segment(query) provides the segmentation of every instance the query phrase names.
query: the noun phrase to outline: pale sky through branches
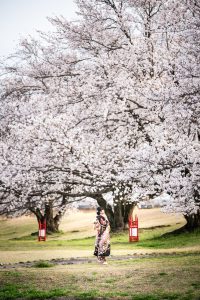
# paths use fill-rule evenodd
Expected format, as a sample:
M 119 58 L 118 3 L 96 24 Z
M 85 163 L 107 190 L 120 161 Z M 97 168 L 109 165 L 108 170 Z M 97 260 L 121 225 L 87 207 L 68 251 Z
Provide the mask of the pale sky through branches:
M 0 46 L 0 57 L 9 55 L 15 50 L 20 39 L 28 35 L 37 35 L 36 30 L 48 31 L 52 29 L 52 28 L 46 17 L 49 16 L 62 15 L 68 19 L 72 20 L 75 16 L 76 6 L 73 0 L 0 0 Z

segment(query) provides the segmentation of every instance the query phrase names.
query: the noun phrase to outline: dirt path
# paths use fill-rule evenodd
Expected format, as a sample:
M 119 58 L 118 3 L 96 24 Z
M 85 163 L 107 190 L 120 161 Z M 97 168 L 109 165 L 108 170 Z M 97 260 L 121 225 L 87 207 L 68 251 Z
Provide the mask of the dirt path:
M 199 250 L 195 252 L 173 252 L 153 253 L 140 254 L 117 256 L 112 256 L 107 259 L 110 261 L 116 261 L 131 260 L 149 258 L 161 257 L 173 255 L 189 256 L 192 255 L 198 255 L 200 254 Z M 85 264 L 96 263 L 96 257 L 92 258 L 76 257 L 78 258 L 60 259 L 52 259 L 44 262 L 48 262 L 49 264 L 58 265 L 70 265 Z M 25 268 L 29 268 L 33 267 L 39 262 L 41 262 L 41 260 L 36 260 L 38 261 L 32 261 L 22 262 L 11 264 L 0 264 L 0 269 L 13 269 L 21 267 Z

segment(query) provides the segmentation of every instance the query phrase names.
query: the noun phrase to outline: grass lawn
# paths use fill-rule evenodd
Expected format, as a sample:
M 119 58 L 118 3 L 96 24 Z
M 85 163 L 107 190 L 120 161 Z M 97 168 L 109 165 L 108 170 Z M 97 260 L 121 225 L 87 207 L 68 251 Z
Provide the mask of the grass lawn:
M 37 224 L 34 218 L 26 217 L 10 220 L 0 220 L 0 263 L 6 264 L 24 261 L 38 261 L 31 267 L 24 267 L 14 266 L 10 268 L 0 269 L 0 300 L 23 299 L 48 299 L 53 298 L 62 300 L 67 299 L 111 299 L 154 300 L 174 299 L 183 300 L 200 300 L 200 235 L 198 231 L 190 234 L 172 235 L 166 237 L 161 235 L 182 226 L 184 221 L 180 216 L 162 214 L 158 209 L 152 210 L 142 210 L 137 212 L 140 224 L 139 235 L 140 241 L 136 243 L 128 243 L 128 231 L 111 235 L 111 252 L 113 257 L 106 266 L 100 265 L 95 262 L 70 265 L 55 265 L 47 261 L 56 258 L 81 257 L 92 257 L 94 242 L 94 232 L 92 227 L 95 212 L 79 213 L 65 217 L 61 226 L 62 232 L 48 237 L 46 242 L 38 242 L 36 236 L 30 236 L 31 232 L 37 231 Z M 127 255 L 129 259 L 120 260 L 116 258 L 120 255 Z M 138 254 L 152 254 L 145 258 Z
M 0 249 L 1 253 L 0 262 L 5 263 L 31 260 L 56 258 L 63 257 L 72 257 L 91 256 L 93 252 L 94 242 L 94 232 L 92 224 L 95 216 L 95 211 L 84 213 L 79 212 L 72 215 L 67 215 L 63 220 L 60 227 L 63 233 L 48 236 L 46 242 L 37 242 L 37 236 L 31 236 L 31 232 L 37 231 L 37 223 L 34 217 L 24 217 L 16 219 L 0 220 Z M 200 250 L 200 237 L 199 233 L 188 234 L 184 234 L 180 236 L 162 237 L 164 233 L 171 231 L 183 225 L 184 219 L 180 216 L 162 214 L 159 209 L 153 209 L 151 210 L 138 210 L 137 212 L 139 219 L 139 243 L 129 243 L 128 238 L 128 231 L 118 234 L 112 234 L 111 239 L 112 255 L 124 255 L 138 253 L 165 252 L 191 251 L 195 252 Z
M 98 297 L 102 299 L 114 299 L 155 300 L 160 299 L 198 300 L 200 296 L 200 267 L 199 263 L 200 259 L 200 254 L 180 254 L 178 255 L 171 255 L 159 257 L 138 259 L 131 258 L 124 261 L 110 260 L 108 265 L 98 265 L 95 263 L 76 265 L 43 267 L 39 269 L 39 265 L 31 268 L 19 268 L 12 270 L 0 270 L 0 300 L 21 299 L 44 299 L 62 296 L 67 296 L 73 299 L 97 299 Z

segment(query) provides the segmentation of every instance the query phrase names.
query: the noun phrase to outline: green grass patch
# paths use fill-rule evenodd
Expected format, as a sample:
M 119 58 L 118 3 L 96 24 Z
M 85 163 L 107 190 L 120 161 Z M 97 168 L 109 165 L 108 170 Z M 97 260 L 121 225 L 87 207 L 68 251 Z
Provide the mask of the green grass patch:
M 51 268 L 40 268 L 39 277 L 37 268 L 19 268 L 15 270 L 10 270 L 0 269 L 0 300 L 25 299 L 44 299 L 62 296 L 71 297 L 75 299 L 95 299 L 99 297 L 103 299 L 145 300 L 199 300 L 200 290 L 199 280 L 200 268 L 199 262 L 200 260 L 200 254 L 191 254 L 170 255 L 155 257 L 150 257 L 139 259 L 116 260 L 110 261 L 108 265 L 104 266 L 96 263 L 71 265 L 70 266 L 62 265 L 58 265 Z
M 115 282 L 117 280 L 115 278 L 111 277 L 112 278 L 107 278 L 105 281 L 105 282 L 110 284 L 111 283 Z
M 184 233 L 177 235 L 164 236 L 160 235 L 160 229 L 154 229 L 147 235 L 147 231 L 143 230 L 140 234 L 140 238 L 139 242 L 135 242 L 129 243 L 128 238 L 128 232 L 126 232 L 115 234 L 111 234 L 111 243 L 112 249 L 119 250 L 125 249 L 130 250 L 139 248 L 160 249 L 164 249 L 186 247 L 200 245 L 200 232 L 198 231 L 191 233 Z M 47 242 L 38 242 L 36 238 L 32 236 L 21 237 L 10 240 L 0 240 L 0 250 L 14 250 L 53 249 L 59 248 L 60 249 L 65 249 L 86 250 L 92 250 L 94 246 L 94 236 L 81 239 L 64 240 L 64 235 L 59 235 L 59 240 L 57 234 L 51 236 L 51 239 L 47 238 Z
M 198 295 L 193 295 L 190 291 L 184 295 L 180 293 L 152 293 L 154 294 L 147 293 L 143 293 L 132 295 L 127 292 L 114 292 L 102 293 L 98 290 L 82 291 L 78 290 L 73 292 L 66 289 L 54 289 L 47 291 L 43 291 L 32 288 L 30 288 L 25 291 L 17 286 L 12 284 L 8 284 L 5 286 L 0 288 L 0 300 L 31 299 L 49 299 L 59 297 L 73 297 L 74 299 L 85 300 L 92 300 L 103 296 L 103 299 L 115 299 L 119 298 L 119 299 L 142 300 L 199 300 Z
M 11 276 L 16 278 L 20 277 L 21 273 L 18 271 L 12 270 L 14 271 L 10 270 L 9 271 L 5 271 L 5 276 L 9 276 L 7 277 Z
M 0 219 L 1 232 L 0 235 L 0 250 L 4 251 L 11 250 L 24 250 L 28 251 L 41 249 L 40 250 L 68 249 L 73 250 L 93 250 L 94 244 L 94 235 L 88 237 L 80 238 L 80 230 L 76 229 L 63 232 L 63 231 L 53 234 L 47 236 L 47 242 L 38 242 L 37 235 L 31 235 L 32 232 L 37 232 L 37 223 L 35 219 L 31 218 L 27 218 L 25 221 L 16 219 L 17 220 L 9 220 L 11 219 L 4 220 Z M 139 242 L 129 243 L 128 230 L 121 233 L 111 233 L 111 241 L 112 249 L 117 250 L 125 250 L 123 249 L 131 250 L 139 248 L 160 249 L 164 249 L 200 245 L 200 232 L 198 231 L 191 233 L 185 233 L 178 235 L 163 236 L 164 234 L 174 230 L 181 226 L 179 223 L 171 226 L 167 225 L 160 226 L 144 229 L 139 229 Z M 92 230 L 90 234 L 94 234 Z
M 177 234 L 172 234 L 167 236 L 163 235 L 167 232 L 165 231 L 166 227 L 162 228 L 164 229 L 157 228 L 153 229 L 150 232 L 148 229 L 144 229 L 140 230 L 139 238 L 139 242 L 135 242 L 129 243 L 127 239 L 127 233 L 120 233 L 111 235 L 111 240 L 112 244 L 115 249 L 121 249 L 122 244 L 123 245 L 127 247 L 126 248 L 130 249 L 131 248 L 144 248 L 165 249 L 190 246 L 200 245 L 200 231 L 198 230 L 195 231 L 190 233 L 184 233 L 176 235 Z
M 8 284 L 3 287 L 0 287 L 0 300 L 11 300 L 23 298 L 28 299 L 44 299 L 57 297 L 62 296 L 68 296 L 69 292 L 68 290 L 62 289 L 55 289 L 47 291 L 42 291 L 32 288 L 25 290 L 17 285 L 15 284 Z
M 146 294 L 134 295 L 132 298 L 132 300 L 182 300 L 182 295 L 175 293 L 168 293 L 170 294 L 164 293 L 160 293 L 162 294 Z
M 195 289 L 199 289 L 200 291 L 200 280 L 199 282 L 195 282 L 190 285 Z
M 137 245 L 139 247 L 150 248 L 161 249 L 165 248 L 165 249 L 190 246 L 200 245 L 200 231 L 196 229 L 196 231 L 189 233 L 184 233 L 176 235 L 177 234 L 173 234 L 165 236 L 161 235 L 150 237 L 151 238 L 141 240 Z
M 168 274 L 164 272 L 160 272 L 158 275 L 162 276 L 166 276 Z
M 74 296 L 76 299 L 85 300 L 85 299 L 88 300 L 96 299 L 99 295 L 98 291 L 94 290 L 90 290 L 92 291 L 77 291 L 74 295 Z
M 40 261 L 36 262 L 33 266 L 33 267 L 38 268 L 48 268 L 56 266 L 55 265 L 49 262 L 45 261 Z

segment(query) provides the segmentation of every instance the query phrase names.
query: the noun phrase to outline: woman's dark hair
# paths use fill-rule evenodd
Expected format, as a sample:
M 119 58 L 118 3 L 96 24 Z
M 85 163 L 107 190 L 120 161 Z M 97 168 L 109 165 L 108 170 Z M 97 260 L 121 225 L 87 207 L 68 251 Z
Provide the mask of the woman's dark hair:
M 100 212 L 104 209 L 101 207 L 97 207 L 97 215 L 100 215 Z

